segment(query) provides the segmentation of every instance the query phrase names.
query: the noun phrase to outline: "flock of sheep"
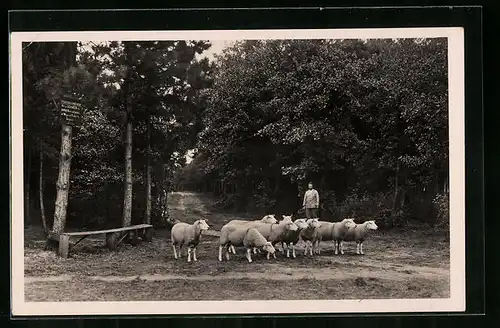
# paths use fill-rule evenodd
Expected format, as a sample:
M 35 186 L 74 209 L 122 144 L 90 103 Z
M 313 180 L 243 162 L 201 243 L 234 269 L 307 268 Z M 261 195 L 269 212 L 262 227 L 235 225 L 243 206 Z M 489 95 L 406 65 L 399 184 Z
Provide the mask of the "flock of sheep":
M 227 261 L 230 253 L 236 254 L 235 247 L 244 246 L 246 250 L 246 257 L 248 262 L 252 262 L 251 254 L 263 251 L 267 253 L 267 260 L 272 254 L 275 259 L 275 245 L 280 244 L 283 255 L 286 247 L 286 256 L 290 258 L 290 249 L 292 258 L 296 258 L 295 246 L 301 239 L 306 244 L 304 255 L 320 254 L 320 241 L 334 241 L 335 247 L 335 254 L 344 254 L 343 242 L 357 242 L 357 254 L 363 254 L 363 244 L 368 232 L 378 228 L 374 220 L 368 221 L 357 225 L 351 217 L 338 222 L 319 221 L 319 219 L 297 219 L 293 221 L 291 216 L 283 216 L 282 220 L 278 222 L 274 215 L 266 215 L 262 219 L 253 221 L 237 220 L 232 220 L 222 227 L 220 234 L 218 260 L 223 262 L 223 249 Z M 200 219 L 191 224 L 179 222 L 172 227 L 171 234 L 171 241 L 175 259 L 181 258 L 181 250 L 183 246 L 187 246 L 187 261 L 191 263 L 191 256 L 197 262 L 196 249 L 199 243 L 202 232 L 208 230 L 209 226 L 204 219 Z

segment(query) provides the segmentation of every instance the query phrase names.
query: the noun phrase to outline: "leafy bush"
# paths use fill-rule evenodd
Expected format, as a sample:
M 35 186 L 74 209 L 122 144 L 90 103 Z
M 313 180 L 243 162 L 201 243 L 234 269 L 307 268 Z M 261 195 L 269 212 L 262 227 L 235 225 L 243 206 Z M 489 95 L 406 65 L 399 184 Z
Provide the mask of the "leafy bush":
M 449 194 L 445 193 L 447 194 L 437 194 L 433 200 L 433 204 L 436 211 L 436 227 L 443 228 L 448 228 L 449 226 Z

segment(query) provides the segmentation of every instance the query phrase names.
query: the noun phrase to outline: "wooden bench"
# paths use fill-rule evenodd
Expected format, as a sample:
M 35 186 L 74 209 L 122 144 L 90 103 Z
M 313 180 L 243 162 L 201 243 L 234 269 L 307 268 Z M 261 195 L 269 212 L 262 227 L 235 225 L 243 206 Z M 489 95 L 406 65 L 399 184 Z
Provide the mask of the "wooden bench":
M 75 232 L 63 233 L 57 236 L 50 232 L 49 238 L 53 239 L 59 242 L 59 256 L 66 258 L 68 257 L 70 248 L 70 237 L 81 237 L 77 242 L 71 245 L 71 249 L 79 243 L 88 236 L 93 235 L 106 234 L 106 246 L 111 250 L 115 250 L 119 244 L 123 241 L 126 236 L 133 234 L 131 238 L 137 238 L 138 232 L 142 230 L 142 237 L 147 241 L 151 241 L 152 239 L 153 226 L 148 224 L 142 224 L 125 227 L 104 230 L 90 231 Z M 124 231 L 123 235 L 119 234 Z

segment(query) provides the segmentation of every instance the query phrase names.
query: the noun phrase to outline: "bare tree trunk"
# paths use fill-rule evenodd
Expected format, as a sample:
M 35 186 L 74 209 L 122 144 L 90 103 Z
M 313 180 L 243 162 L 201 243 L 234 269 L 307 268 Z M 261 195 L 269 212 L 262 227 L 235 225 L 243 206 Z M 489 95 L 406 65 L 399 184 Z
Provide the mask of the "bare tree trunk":
M 393 206 L 393 210 L 396 210 L 397 204 L 398 194 L 399 184 L 398 186 L 399 180 L 399 163 L 398 163 L 395 176 L 395 187 L 394 191 Z
M 48 231 L 47 226 L 45 214 L 44 200 L 43 193 L 43 187 L 44 183 L 43 178 L 43 152 L 41 148 L 40 149 L 40 155 L 39 176 L 39 189 L 40 207 L 40 211 L 43 228 L 45 233 Z
M 72 126 L 63 122 L 61 129 L 61 146 L 59 162 L 59 171 L 57 185 L 56 184 L 57 191 L 54 214 L 54 218 L 52 228 L 52 232 L 57 235 L 61 234 L 64 231 L 66 222 L 67 215 L 68 197 L 70 181 L 71 152 L 72 140 Z M 71 42 L 66 45 L 66 50 L 65 54 L 66 58 L 65 68 L 69 69 L 75 65 L 76 62 L 77 42 Z
M 64 231 L 66 220 L 68 197 L 70 178 L 71 150 L 72 126 L 63 123 L 61 135 L 61 147 L 59 163 L 59 172 L 57 184 L 57 193 L 55 205 L 54 220 L 52 231 L 53 233 L 58 235 Z
M 146 207 L 145 224 L 151 224 L 151 185 L 152 181 L 151 172 L 152 168 L 151 167 L 151 127 L 149 114 L 148 113 L 147 122 L 147 153 L 146 176 Z
M 122 227 L 131 226 L 132 208 L 132 189 L 133 185 L 132 176 L 132 132 L 133 134 L 132 125 L 132 121 L 130 115 L 130 108 L 128 108 L 127 111 L 126 129 L 125 142 L 125 181 L 123 209 L 123 214 Z
M 28 150 L 26 165 L 25 176 L 24 187 L 25 197 L 24 212 L 24 216 L 25 224 L 29 224 L 30 222 L 30 189 L 31 167 L 31 153 L 32 155 L 31 147 L 29 147 Z

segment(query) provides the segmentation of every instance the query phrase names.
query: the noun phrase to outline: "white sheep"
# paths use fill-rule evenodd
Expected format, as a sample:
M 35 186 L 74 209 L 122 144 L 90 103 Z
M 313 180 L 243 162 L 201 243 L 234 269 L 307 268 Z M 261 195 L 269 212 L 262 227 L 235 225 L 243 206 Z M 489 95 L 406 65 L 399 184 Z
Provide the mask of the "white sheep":
M 345 234 L 349 228 L 355 227 L 354 219 L 348 218 L 338 222 L 319 221 L 321 226 L 318 228 L 317 235 L 315 242 L 315 249 L 316 249 L 315 253 L 320 254 L 320 247 L 319 245 L 321 241 L 335 241 L 341 239 Z
M 269 253 L 274 254 L 275 250 L 271 243 L 267 241 L 265 237 L 256 229 L 251 227 L 237 226 L 222 226 L 219 244 L 219 254 L 218 259 L 222 262 L 222 249 L 225 248 L 226 258 L 229 261 L 229 250 L 230 246 L 246 246 L 246 257 L 249 263 L 252 263 L 251 255 L 251 251 L 254 247 L 258 247 Z
M 258 220 L 233 220 L 229 221 L 226 225 L 246 225 L 250 223 L 266 223 L 273 224 L 278 222 L 274 214 L 267 214 L 269 215 L 265 215 L 262 219 Z M 236 250 L 232 244 L 229 250 L 231 253 L 236 254 Z M 255 255 L 256 252 L 257 254 L 258 249 L 256 248 L 253 250 Z
M 368 220 L 361 224 L 357 224 L 352 228 L 348 229 L 348 230 L 342 239 L 340 243 L 340 250 L 343 255 L 343 246 L 342 241 L 350 242 L 355 240 L 357 243 L 357 249 L 356 254 L 363 255 L 363 243 L 365 240 L 369 231 L 375 230 L 379 229 L 374 220 Z
M 282 241 L 284 236 L 289 232 L 298 230 L 298 226 L 293 222 L 292 223 L 291 217 L 285 217 L 284 215 L 284 219 L 277 224 L 257 224 L 252 226 L 257 229 L 264 237 L 274 245 Z M 270 257 L 270 253 L 268 251 L 267 255 L 267 259 L 271 258 Z M 276 258 L 275 254 L 273 252 L 273 257 Z
M 317 229 L 318 229 L 320 225 L 319 221 L 316 217 L 315 219 L 308 219 L 306 222 L 308 226 L 308 227 L 301 230 L 300 233 L 300 238 L 305 242 L 306 246 L 305 248 L 304 255 L 307 255 L 308 248 L 310 252 L 311 257 L 313 254 L 313 242 L 315 242 L 317 237 Z
M 299 240 L 300 238 L 300 231 L 308 227 L 309 226 L 304 218 L 300 218 L 295 220 L 294 223 L 298 228 L 298 229 L 294 231 L 288 230 L 281 239 L 282 240 L 277 242 L 277 243 L 281 243 L 282 247 L 282 253 L 284 253 L 284 249 L 286 245 L 287 254 L 287 258 L 291 257 L 290 256 L 290 247 L 292 250 L 292 258 L 296 258 L 295 250 L 295 246 Z M 290 219 L 291 221 L 291 216 Z
M 255 228 L 269 241 L 274 244 L 280 241 L 283 235 L 289 231 L 294 231 L 299 228 L 291 221 L 291 218 L 287 219 L 279 222 L 280 223 L 271 224 L 259 222 L 251 222 L 245 225 L 236 225 L 240 227 Z M 267 254 L 267 259 L 271 258 L 269 251 Z M 230 227 L 235 225 L 227 225 L 223 227 Z M 273 257 L 276 258 L 275 254 L 273 253 Z M 255 253 L 255 247 L 254 249 L 254 255 Z
M 209 226 L 204 219 L 201 219 L 196 221 L 192 224 L 181 222 L 175 223 L 171 230 L 171 241 L 175 259 L 181 258 L 181 249 L 185 244 L 188 248 L 187 252 L 188 254 L 187 262 L 191 262 L 191 251 L 193 254 L 193 260 L 197 262 L 196 253 L 196 249 L 199 243 L 202 232 L 208 230 Z M 176 246 L 179 246 L 179 257 L 177 254 L 176 250 Z
M 292 215 L 288 216 L 283 215 L 281 221 L 277 221 L 280 223 L 287 222 L 291 222 L 292 220 Z M 276 247 L 277 244 L 280 244 L 281 246 L 281 253 L 284 254 L 284 243 L 282 242 L 277 242 L 272 246 Z

